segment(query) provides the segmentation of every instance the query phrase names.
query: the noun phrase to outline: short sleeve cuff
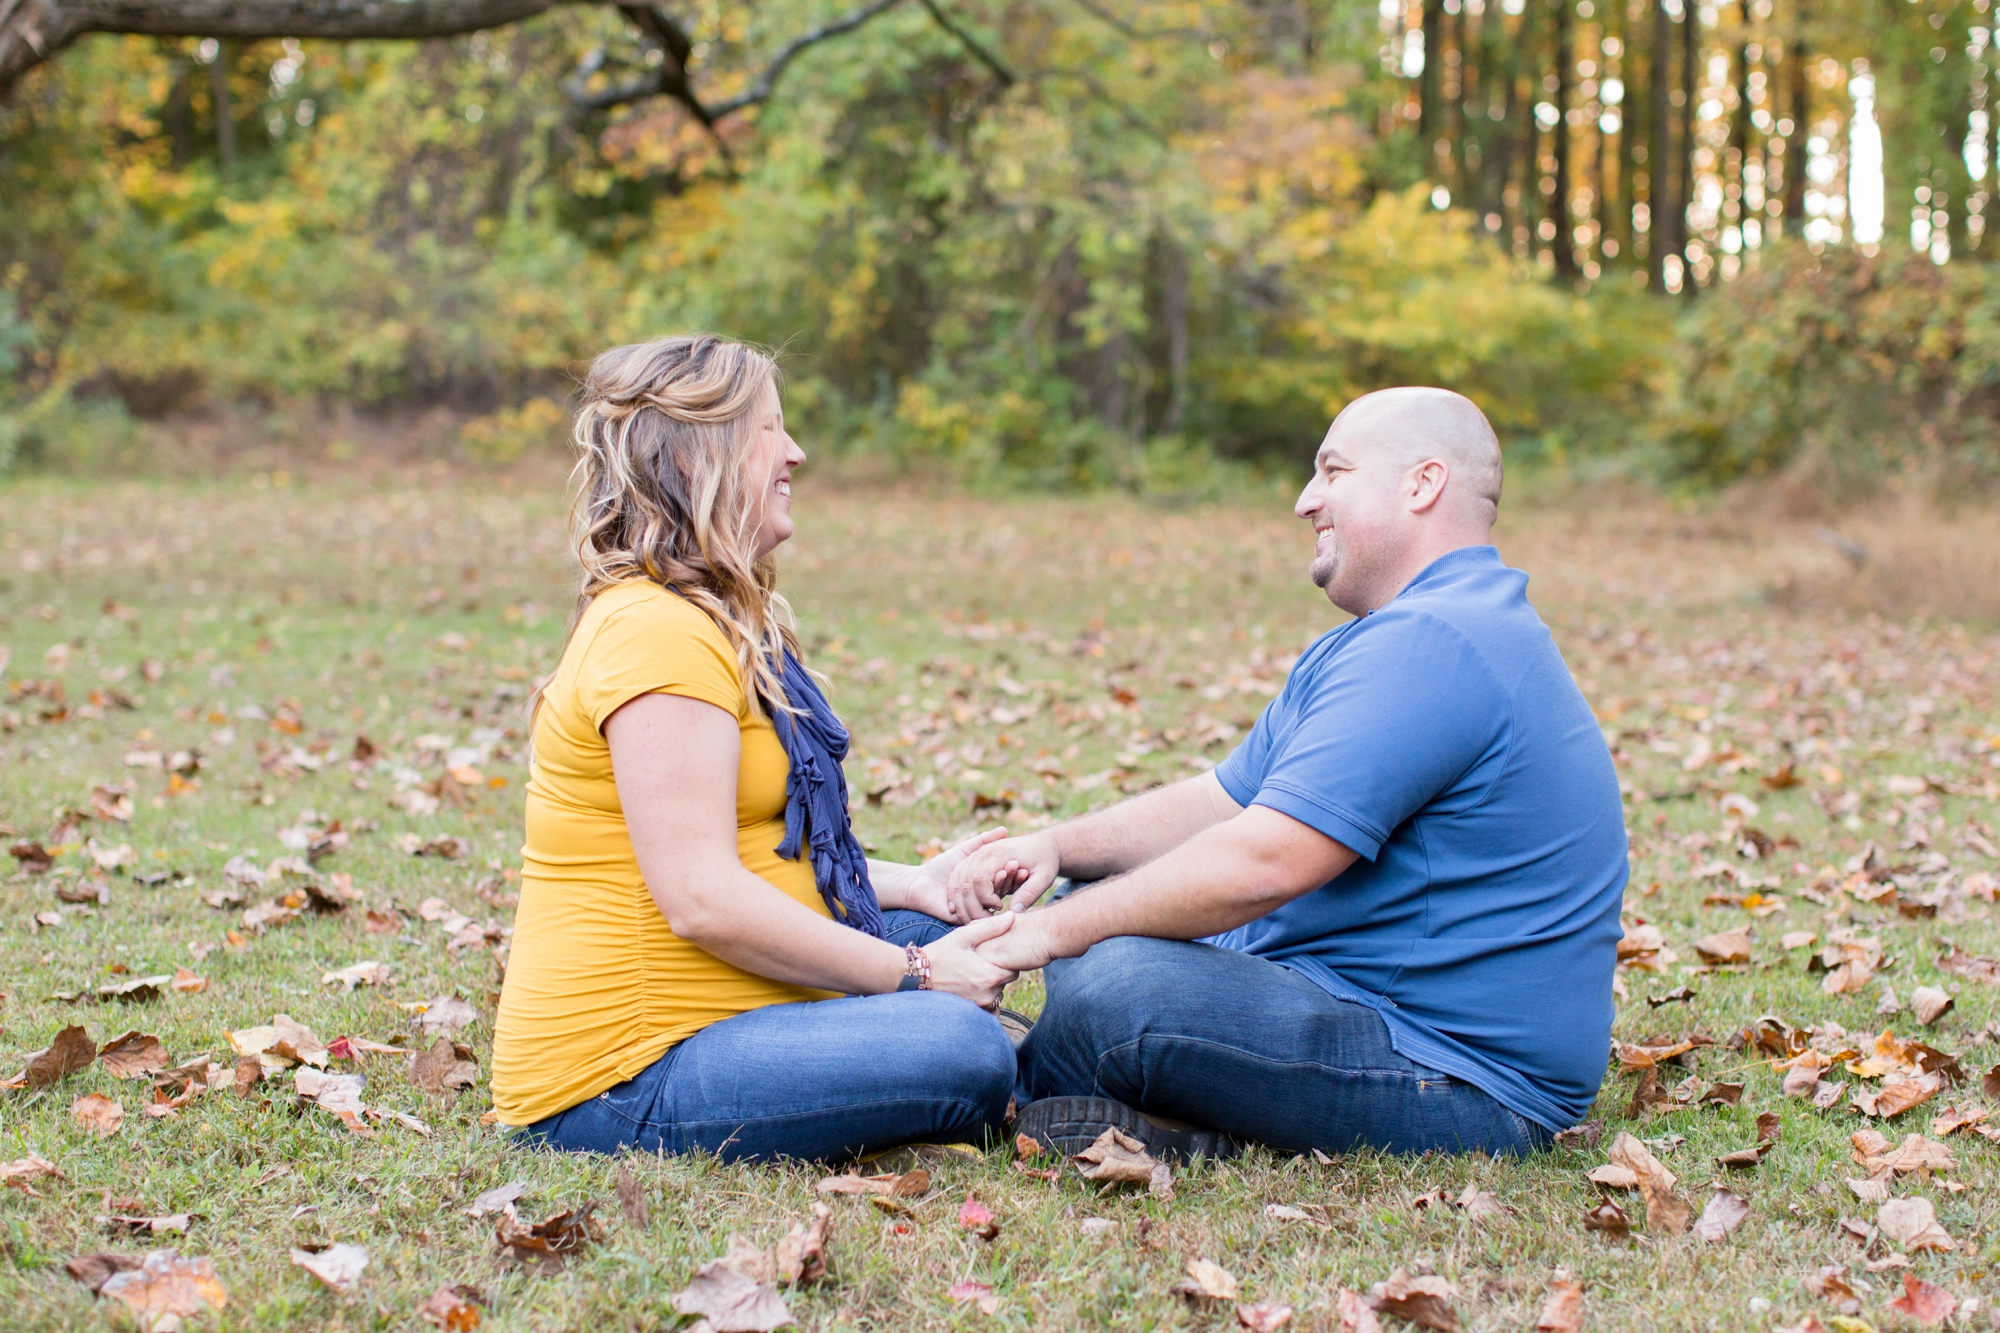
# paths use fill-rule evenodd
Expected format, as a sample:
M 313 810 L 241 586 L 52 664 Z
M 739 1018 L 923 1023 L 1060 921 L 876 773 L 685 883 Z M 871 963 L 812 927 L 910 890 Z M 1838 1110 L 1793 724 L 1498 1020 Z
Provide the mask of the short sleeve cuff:
M 600 703 L 600 714 L 592 719 L 593 727 L 601 733 L 610 716 L 632 700 L 649 694 L 664 694 L 687 698 L 713 705 L 734 718 L 739 717 L 740 697 L 733 691 L 710 688 L 699 682 L 672 682 L 636 686 L 613 693 Z
M 1254 802 L 1292 818 L 1339 842 L 1372 863 L 1379 854 L 1384 837 L 1368 829 L 1349 816 L 1297 791 L 1278 785 L 1268 783 L 1254 793 Z
M 1225 791 L 1238 806 L 1245 807 L 1253 803 L 1258 794 L 1258 783 L 1246 770 L 1248 766 L 1243 757 L 1243 746 L 1238 746 L 1213 771 Z

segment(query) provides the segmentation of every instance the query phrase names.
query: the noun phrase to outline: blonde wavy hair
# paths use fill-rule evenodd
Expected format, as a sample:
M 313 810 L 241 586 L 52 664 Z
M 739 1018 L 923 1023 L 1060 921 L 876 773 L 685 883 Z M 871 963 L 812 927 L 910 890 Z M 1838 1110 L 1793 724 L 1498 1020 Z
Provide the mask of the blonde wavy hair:
M 692 333 L 614 348 L 596 357 L 581 386 L 573 436 L 581 455 L 571 476 L 578 495 L 570 529 L 582 576 L 570 632 L 599 591 L 641 577 L 670 587 L 709 615 L 733 644 L 753 702 L 790 712 L 782 684 L 783 653 L 801 654 L 789 605 L 776 590 L 777 563 L 754 552 L 768 477 L 748 475 L 759 410 L 779 392 L 780 372 L 774 357 L 757 348 L 716 335 Z

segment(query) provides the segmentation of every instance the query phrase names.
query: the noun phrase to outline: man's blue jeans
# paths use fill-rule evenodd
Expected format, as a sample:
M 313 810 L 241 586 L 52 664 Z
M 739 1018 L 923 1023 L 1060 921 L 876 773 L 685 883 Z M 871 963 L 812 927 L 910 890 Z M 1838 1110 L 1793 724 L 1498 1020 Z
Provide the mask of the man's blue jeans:
M 1414 1063 L 1394 1050 L 1384 1021 L 1367 1005 L 1337 999 L 1304 977 L 1270 961 L 1200 943 L 1120 936 L 1099 943 L 1079 958 L 1054 961 L 1045 971 L 1048 1003 L 1018 1055 L 1020 1104 L 1052 1096 L 1103 1096 L 1154 1114 L 1296 1153 L 1315 1148 L 1331 1153 L 1370 1147 L 1390 1152 L 1461 1151 L 1520 1153 L 1545 1148 L 1553 1135 L 1469 1084 Z
M 726 1160 L 791 1158 L 832 1162 L 908 1142 L 976 1141 L 1001 1129 L 1015 1076 L 1014 1048 L 996 1018 L 957 996 L 925 991 L 768 1006 L 724 1020 L 675 1045 L 638 1076 L 524 1130 L 524 1144 L 582 1151 L 710 1152 Z M 918 912 L 885 912 L 891 942 L 928 943 L 951 928 Z

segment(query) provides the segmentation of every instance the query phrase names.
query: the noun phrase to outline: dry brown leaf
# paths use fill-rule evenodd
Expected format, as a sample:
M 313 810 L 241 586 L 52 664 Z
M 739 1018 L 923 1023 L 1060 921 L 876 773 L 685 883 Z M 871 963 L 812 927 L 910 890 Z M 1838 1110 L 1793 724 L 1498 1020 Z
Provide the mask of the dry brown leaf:
M 1904 1274 L 1904 1295 L 1889 1303 L 1892 1309 L 1917 1322 L 1927 1324 L 1941 1324 L 1951 1317 L 1958 1305 L 1956 1298 L 1943 1288 L 1912 1274 Z
M 1239 1294 L 1239 1284 L 1235 1276 L 1220 1266 L 1202 1259 L 1190 1259 L 1186 1265 L 1186 1278 L 1174 1288 L 1176 1293 L 1192 1299 L 1202 1299 L 1218 1301 L 1235 1301 Z
M 1748 1216 L 1750 1209 L 1748 1200 L 1730 1190 L 1718 1188 L 1694 1225 L 1694 1233 L 1701 1239 L 1710 1243 L 1722 1241 L 1734 1232 Z
M 1254 1333 L 1273 1333 L 1289 1324 L 1295 1315 L 1291 1306 L 1275 1302 L 1259 1302 L 1250 1304 L 1240 1303 L 1235 1306 L 1235 1315 L 1238 1324 Z
M 423 1004 L 414 1021 L 416 1028 L 425 1035 L 451 1035 L 478 1022 L 478 1012 L 461 997 L 440 995 Z
M 1857 1091 L 1854 1096 L 1854 1105 L 1867 1117 L 1892 1118 L 1924 1103 L 1941 1091 L 1947 1081 L 1940 1071 L 1913 1077 L 1892 1074 L 1886 1077 L 1879 1091 Z
M 1747 926 L 1713 934 L 1696 941 L 1694 947 L 1704 960 L 1712 964 L 1726 964 L 1745 963 L 1750 961 L 1752 948 L 1750 930 Z
M 440 1287 L 416 1311 L 420 1318 L 451 1333 L 472 1333 L 479 1325 L 485 1298 L 478 1288 L 462 1283 Z
M 17 1185 L 24 1188 L 27 1181 L 44 1177 L 66 1178 L 54 1164 L 31 1152 L 27 1157 L 0 1163 L 0 1183 Z
M 1925 986 L 1917 988 L 1911 995 L 1910 1006 L 1912 1012 L 1922 1026 L 1930 1026 L 1954 1007 L 1954 1000 L 1952 996 L 1940 988 Z
M 1586 1174 L 1591 1182 L 1607 1188 L 1635 1190 L 1639 1187 L 1639 1177 L 1631 1168 L 1614 1163 L 1606 1163 L 1594 1168 Z
M 1490 1217 L 1504 1217 L 1512 1214 L 1513 1210 L 1500 1202 L 1496 1194 L 1481 1190 L 1469 1183 L 1454 1202 L 1454 1206 L 1464 1212 L 1467 1217 L 1475 1221 Z
M 730 1233 L 726 1241 L 726 1251 L 721 1261 L 758 1284 L 775 1284 L 777 1277 L 777 1269 L 772 1256 L 747 1238 L 737 1233 Z
M 992 1211 L 974 1195 L 969 1194 L 962 1205 L 958 1218 L 959 1225 L 984 1241 L 994 1241 L 1001 1230 Z
M 1933 1118 L 1929 1132 L 1942 1138 L 1962 1129 L 1981 1127 L 1989 1118 L 1991 1113 L 1984 1108 L 1952 1106 Z
M 1626 1214 L 1615 1204 L 1607 1200 L 1585 1215 L 1584 1222 L 1588 1229 L 1601 1232 L 1615 1240 L 1625 1239 L 1630 1233 L 1630 1221 Z
M 140 1257 L 100 1252 L 77 1256 L 65 1261 L 65 1268 L 69 1275 L 94 1295 L 99 1294 L 104 1284 L 117 1273 L 138 1269 L 142 1263 Z
M 1584 1311 L 1582 1287 L 1573 1281 L 1559 1280 L 1552 1282 L 1535 1326 L 1537 1333 L 1580 1333 Z
M 593 1201 L 552 1215 L 539 1223 L 525 1224 L 510 1207 L 503 1212 L 496 1228 L 497 1250 L 503 1259 L 548 1272 L 559 1271 L 568 1258 L 596 1240 L 598 1227 L 592 1217 L 597 1204 Z
M 1627 1132 L 1620 1132 L 1608 1153 L 1613 1163 L 1627 1167 L 1637 1176 L 1639 1188 L 1646 1202 L 1648 1230 L 1666 1236 L 1677 1236 L 1685 1233 L 1693 1217 L 1692 1207 L 1675 1193 L 1677 1178 L 1634 1136 Z
M 1381 1325 L 1374 1309 L 1360 1293 L 1346 1287 L 1342 1287 L 1337 1290 L 1335 1301 L 1335 1315 L 1338 1333 L 1380 1333 Z
M 242 1055 L 234 1066 L 232 1081 L 234 1089 L 239 1097 L 246 1098 L 251 1095 L 252 1090 L 263 1078 L 263 1066 L 259 1057 L 255 1055 Z
M 1000 1301 L 990 1285 L 969 1280 L 961 1280 L 948 1287 L 946 1294 L 956 1305 L 974 1304 L 984 1315 L 991 1316 L 997 1313 Z
M 361 1275 L 369 1261 L 366 1251 L 361 1247 L 345 1243 L 333 1243 L 321 1246 L 293 1247 L 290 1251 L 290 1262 L 306 1271 L 336 1292 L 347 1293 L 357 1290 Z
M 1148 1154 L 1142 1142 L 1114 1128 L 1106 1128 L 1095 1141 L 1074 1157 L 1080 1171 L 1086 1178 L 1099 1181 L 1152 1184 L 1156 1168 L 1163 1165 Z
M 208 1309 L 223 1309 L 227 1303 L 227 1290 L 217 1278 L 211 1261 L 206 1257 L 184 1258 L 171 1248 L 149 1252 L 137 1267 L 113 1273 L 98 1289 L 98 1295 L 118 1301 L 130 1310 L 142 1331 L 178 1326 L 180 1321 Z
M 1398 1267 L 1386 1282 L 1375 1284 L 1371 1289 L 1369 1300 L 1375 1310 L 1389 1312 L 1412 1323 L 1444 1333 L 1457 1333 L 1461 1326 L 1457 1315 L 1451 1304 L 1458 1294 L 1455 1288 L 1443 1278 L 1433 1275 L 1413 1276 Z
M 917 1197 L 927 1192 L 930 1186 L 930 1172 L 920 1168 L 908 1172 L 883 1174 L 865 1177 L 851 1174 L 827 1177 L 816 1184 L 816 1191 L 822 1194 L 837 1194 L 893 1198 Z
M 829 1255 L 832 1209 L 826 1204 L 816 1202 L 812 1208 L 811 1224 L 794 1223 L 787 1235 L 778 1242 L 774 1252 L 774 1263 L 779 1281 L 790 1286 L 824 1279 Z
M 189 994 L 198 993 L 205 990 L 209 984 L 208 979 L 183 966 L 177 965 L 169 983 L 170 988 L 178 993 Z
M 295 1092 L 301 1099 L 333 1114 L 352 1133 L 367 1137 L 373 1134 L 362 1119 L 367 1109 L 360 1098 L 365 1083 L 360 1075 L 328 1074 L 310 1067 L 300 1067 L 294 1071 Z
M 168 1063 L 168 1052 L 157 1036 L 142 1034 L 135 1030 L 109 1041 L 99 1050 L 97 1058 L 115 1078 L 126 1079 L 141 1077 L 165 1069 Z
M 96 1058 L 97 1048 L 84 1026 L 72 1025 L 60 1030 L 49 1046 L 29 1056 L 24 1071 L 8 1081 L 7 1086 L 32 1088 L 49 1085 L 89 1066 Z
M 526 1184 L 519 1179 L 480 1193 L 464 1211 L 465 1215 L 478 1219 L 503 1210 L 520 1199 L 526 1191 Z
M 672 1303 L 677 1314 L 703 1316 L 715 1333 L 763 1333 L 795 1322 L 774 1284 L 757 1282 L 723 1260 L 711 1260 L 701 1265 L 688 1287 L 673 1296 Z
M 390 969 L 386 963 L 369 960 L 323 974 L 321 984 L 339 984 L 350 993 L 358 986 L 379 986 L 389 982 L 391 975 Z
M 433 1096 L 446 1096 L 476 1086 L 478 1081 L 478 1065 L 472 1048 L 440 1036 L 430 1048 L 417 1054 L 410 1064 L 410 1078 L 420 1089 Z
M 1857 1315 L 1861 1307 L 1860 1296 L 1848 1281 L 1845 1267 L 1841 1265 L 1827 1265 L 1805 1281 L 1807 1288 L 1828 1301 L 1844 1315 Z
M 1953 945 L 1936 959 L 1936 966 L 1943 972 L 1988 984 L 2000 984 L 2000 962 L 1972 954 Z
M 124 1110 L 119 1102 L 103 1095 L 93 1093 L 78 1098 L 71 1107 L 72 1117 L 100 1138 L 107 1138 L 118 1133 L 122 1125 Z
M 1876 1223 L 1882 1234 L 1911 1250 L 1933 1250 L 1948 1252 L 1956 1249 L 1956 1243 L 1937 1222 L 1933 1205 L 1928 1199 L 1916 1197 L 1895 1199 L 1885 1202 L 1878 1212 Z
M 123 1214 L 105 1214 L 96 1218 L 99 1224 L 113 1230 L 121 1229 L 138 1234 L 158 1234 L 185 1233 L 194 1216 L 186 1213 L 154 1216 L 139 1216 Z
M 637 1229 L 643 1230 L 649 1225 L 650 1215 L 646 1192 L 643 1185 L 632 1171 L 628 1163 L 621 1163 L 614 1188 L 620 1203 L 621 1212 L 627 1223 Z

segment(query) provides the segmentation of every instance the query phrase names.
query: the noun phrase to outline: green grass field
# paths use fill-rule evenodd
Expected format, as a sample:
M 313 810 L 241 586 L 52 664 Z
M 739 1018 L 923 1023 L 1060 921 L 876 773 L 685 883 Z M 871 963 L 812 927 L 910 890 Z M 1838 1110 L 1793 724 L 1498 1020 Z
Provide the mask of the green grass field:
M 1532 1329 L 1553 1280 L 1581 1284 L 1589 1329 L 1767 1329 L 1844 1317 L 1808 1280 L 1838 1264 L 1872 1327 L 1923 1326 L 1891 1304 L 1912 1274 L 1956 1298 L 1955 1327 L 1988 1327 L 2000 1292 L 1999 1143 L 1931 1128 L 1945 1108 L 1995 1109 L 1995 985 L 1936 965 L 1941 954 L 2000 955 L 1991 902 L 2000 791 L 2000 641 L 1989 627 L 1873 618 L 1801 589 L 1834 587 L 1840 557 L 1789 526 L 1737 531 L 1642 500 L 1523 508 L 1501 533 L 1617 750 L 1635 856 L 1627 928 L 1657 927 L 1661 949 L 1621 971 L 1620 1042 L 1658 1046 L 1698 1033 L 1717 1041 L 1660 1068 L 1653 1104 L 1631 1120 L 1637 1076 L 1612 1070 L 1595 1113 L 1604 1139 L 1530 1160 L 1253 1157 L 1180 1173 L 1175 1200 L 1013 1171 L 1008 1149 L 932 1163 L 932 1189 L 899 1215 L 835 1197 L 830 1275 L 785 1296 L 804 1328 L 1230 1328 L 1235 1307 L 1174 1294 L 1190 1260 L 1222 1265 L 1249 1301 L 1290 1305 L 1293 1329 L 1340 1329 L 1336 1293 L 1427 1268 L 1452 1283 L 1455 1318 L 1467 1329 Z M 459 1036 L 484 1065 L 518 859 L 525 691 L 557 655 L 571 603 L 559 488 L 414 474 L 153 484 L 16 482 L 0 493 L 0 642 L 6 649 L 0 804 L 6 843 L 44 843 L 53 869 L 0 868 L 0 1078 L 68 1026 L 157 1035 L 173 1064 L 238 1061 L 227 1034 L 289 1015 L 320 1037 L 418 1044 L 411 1008 L 456 994 L 479 1015 Z M 523 1155 L 487 1124 L 483 1081 L 450 1099 L 422 1091 L 398 1055 L 362 1055 L 331 1070 L 365 1075 L 365 1104 L 420 1119 L 429 1136 L 384 1118 L 365 1136 L 296 1097 L 290 1072 L 151 1115 L 148 1079 L 116 1079 L 101 1062 L 50 1085 L 0 1093 L 0 1162 L 40 1155 L 61 1171 L 0 1188 L 0 1325 L 21 1330 L 95 1326 L 115 1316 L 64 1270 L 74 1255 L 168 1247 L 213 1260 L 226 1328 L 423 1329 L 416 1310 L 439 1286 L 467 1282 L 485 1295 L 484 1328 L 613 1330 L 678 1326 L 670 1298 L 736 1234 L 767 1248 L 809 1215 L 822 1170 L 630 1158 L 649 1221 L 630 1221 L 614 1193 L 619 1161 Z M 1293 655 L 1337 617 L 1302 576 L 1310 545 L 1282 495 L 1174 511 L 1118 500 L 994 501 L 803 482 L 784 584 L 856 741 L 857 827 L 879 856 L 896 858 L 990 822 L 1034 826 L 1215 764 L 1277 687 Z M 1915 1056 L 1820 1072 L 1847 1087 L 1830 1110 L 1786 1093 L 1771 1054 L 1730 1041 L 1767 1014 L 1866 1060 L 1885 1030 L 1956 1057 L 1965 1077 L 1893 1119 L 1869 1121 L 1846 1104 Z M 1621 1129 L 1649 1142 L 1698 1213 L 1721 1181 L 1748 1201 L 1748 1217 L 1722 1240 L 1661 1234 L 1636 1192 L 1609 1191 L 1633 1225 L 1622 1241 L 1584 1224 L 1604 1196 L 1588 1179 Z M 266 868 L 337 819 L 348 838 L 314 873 L 351 876 L 352 906 L 250 929 L 243 912 L 304 882 L 294 874 L 221 908 L 232 857 Z M 526 1221 L 595 1200 L 603 1232 L 556 1274 L 506 1265 L 472 1198 L 517 1179 Z M 1954 1165 L 1868 1183 L 1849 1136 L 1866 1128 L 1944 1142 Z M 1930 1201 L 1950 1251 L 1842 1229 L 1877 1221 L 1881 1195 Z M 1880 943 L 1876 976 L 1836 994 L 1807 962 L 1842 930 Z M 292 1247 L 337 1242 L 366 1249 L 359 1286 L 341 1295 L 289 1261 Z M 130 1002 L 97 990 L 182 967 L 209 984 Z M 1749 927 L 1748 962 L 1705 965 L 1696 939 Z M 89 1093 L 119 1101 L 123 1122 L 102 1138 L 71 1111 Z M 1766 1111 L 1782 1136 L 1757 1165 L 1727 1170 L 1715 1158 L 1753 1145 Z M 323 976 L 365 961 L 387 965 L 389 980 L 348 990 Z M 104 1217 L 185 1215 L 185 1231 L 143 1236 Z M 974 1191 L 1001 1228 L 989 1243 L 958 1224 Z M 1448 1205 L 1471 1184 L 1509 1210 L 1481 1216 Z M 1915 1016 L 1920 986 L 1956 1001 L 1928 1028 Z M 992 1313 L 946 1295 L 967 1279 L 994 1289 Z M 1716 1082 L 1744 1085 L 1735 1106 L 1698 1100 Z M 452 943 L 432 898 L 472 924 Z M 450 836 L 455 857 L 411 854 Z M 1032 977 L 1011 1002 L 1037 1007 Z

